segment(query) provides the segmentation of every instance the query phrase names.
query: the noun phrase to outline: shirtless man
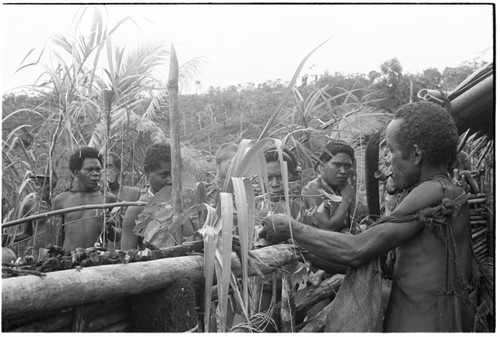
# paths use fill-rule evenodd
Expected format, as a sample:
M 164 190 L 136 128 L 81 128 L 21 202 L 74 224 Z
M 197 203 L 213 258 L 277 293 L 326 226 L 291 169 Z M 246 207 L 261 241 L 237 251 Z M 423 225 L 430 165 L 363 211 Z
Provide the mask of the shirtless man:
M 331 141 L 326 146 L 320 157 L 320 175 L 315 179 L 310 182 L 303 188 L 302 193 L 307 209 L 311 210 L 317 207 L 311 218 L 312 225 L 321 229 L 336 231 L 348 230 L 351 224 L 350 220 L 352 216 L 353 209 L 352 205 L 355 198 L 353 187 L 349 180 L 353 172 L 353 166 L 355 161 L 353 148 L 343 142 L 335 141 Z M 325 196 L 326 194 L 340 200 L 334 201 Z
M 73 187 L 70 191 L 64 192 L 56 196 L 54 200 L 54 210 L 62 209 L 85 205 L 91 205 L 116 202 L 116 198 L 113 194 L 109 193 L 104 194 L 100 188 L 100 184 L 103 161 L 102 157 L 96 149 L 89 147 L 84 147 L 75 151 L 71 156 L 69 160 L 69 168 L 74 177 L 74 182 Z M 60 216 L 58 220 L 62 225 L 63 241 L 62 245 L 63 249 L 73 250 L 79 247 L 86 248 L 94 246 L 103 230 L 103 217 L 107 211 L 100 209 L 92 209 L 66 213 Z M 105 227 L 105 232 L 109 240 L 115 240 L 115 235 L 119 236 L 119 231 L 108 221 Z
M 296 241 L 299 245 L 327 261 L 356 268 L 392 249 L 396 249 L 396 261 L 394 267 L 393 283 L 388 306 L 384 321 L 384 330 L 390 332 L 436 332 L 440 330 L 439 321 L 438 295 L 445 288 L 445 261 L 446 245 L 438 230 L 419 221 L 397 222 L 383 222 L 357 235 L 349 235 L 320 229 L 305 225 L 284 215 L 275 215 L 265 219 L 260 234 L 276 242 L 284 241 L 290 237 L 290 228 Z M 447 111 L 434 103 L 422 101 L 405 105 L 397 111 L 393 120 L 387 128 L 386 137 L 391 154 L 391 161 L 394 183 L 397 190 L 412 189 L 391 214 L 395 217 L 416 212 L 428 207 L 440 205 L 445 197 L 455 201 L 459 206 L 453 216 L 444 217 L 445 222 L 450 221 L 456 246 L 459 278 L 470 282 L 471 274 L 471 250 L 469 244 L 470 227 L 467 199 L 463 190 L 452 183 L 446 170 L 455 158 L 458 141 L 456 126 Z M 472 328 L 473 315 L 461 319 L 466 332 Z M 433 226 L 442 226 L 434 216 Z
M 171 169 L 171 151 L 170 144 L 164 143 L 151 145 L 146 152 L 144 162 L 144 169 L 149 182 L 149 190 L 138 200 L 147 202 L 159 191 L 164 187 L 172 184 Z M 136 235 L 134 232 L 136 221 L 144 209 L 144 206 L 130 206 L 127 210 L 123 222 L 123 227 L 121 247 L 122 250 L 136 249 L 137 248 L 143 249 L 144 247 L 142 240 L 143 238 Z

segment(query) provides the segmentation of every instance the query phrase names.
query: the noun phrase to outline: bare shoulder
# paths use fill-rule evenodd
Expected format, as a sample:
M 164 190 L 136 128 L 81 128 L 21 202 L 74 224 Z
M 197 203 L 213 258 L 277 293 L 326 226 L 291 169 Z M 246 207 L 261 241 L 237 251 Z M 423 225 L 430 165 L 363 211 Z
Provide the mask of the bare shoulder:
M 439 205 L 445 197 L 445 191 L 443 191 L 443 186 L 438 180 L 431 180 L 422 183 L 413 189 L 400 203 L 395 210 L 395 212 L 406 214 L 415 212 L 427 207 Z M 446 196 L 450 198 L 456 198 L 460 193 L 460 189 L 452 183 L 445 182 L 446 192 Z
M 106 191 L 105 200 L 106 198 L 106 203 L 113 203 L 117 201 L 117 199 L 115 195 L 111 193 L 107 192 Z
M 55 197 L 53 202 L 54 208 L 55 209 L 60 209 L 64 208 L 65 201 L 71 196 L 71 192 L 62 192 Z

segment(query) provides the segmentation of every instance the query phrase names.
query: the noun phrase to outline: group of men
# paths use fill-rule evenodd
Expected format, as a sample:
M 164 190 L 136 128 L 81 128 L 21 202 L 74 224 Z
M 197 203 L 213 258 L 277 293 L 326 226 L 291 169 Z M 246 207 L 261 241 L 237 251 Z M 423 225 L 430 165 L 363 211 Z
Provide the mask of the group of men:
M 463 190 L 451 181 L 449 170 L 457 155 L 458 136 L 456 126 L 447 111 L 434 103 L 418 102 L 402 106 L 396 113 L 386 132 L 386 140 L 391 156 L 392 180 L 397 191 L 408 193 L 388 218 L 382 219 L 359 234 L 351 234 L 353 207 L 356 196 L 351 177 L 355 168 L 354 150 L 348 145 L 338 142 L 328 143 L 319 159 L 318 176 L 301 189 L 303 208 L 288 215 L 283 212 L 277 212 L 264 218 L 258 236 L 277 243 L 293 238 L 308 254 L 318 267 L 332 273 L 345 273 L 348 268 L 357 268 L 394 249 L 396 258 L 392 276 L 392 288 L 384 321 L 384 331 L 437 331 L 441 329 L 441 308 L 438 302 L 447 281 L 445 273 L 448 238 L 456 248 L 456 264 L 459 276 L 467 282 L 471 279 L 472 252 L 469 243 L 470 232 L 467 199 Z M 54 210 L 81 205 L 112 203 L 118 200 L 150 200 L 153 195 L 171 182 L 170 146 L 166 144 L 154 144 L 146 153 L 144 168 L 149 184 L 149 190 L 140 197 L 138 189 L 110 184 L 111 192 L 103 192 L 100 185 L 103 161 L 98 151 L 91 148 L 81 148 L 71 156 L 69 167 L 75 179 L 72 189 L 55 197 L 53 205 Z M 64 229 L 63 249 L 93 246 L 99 236 L 103 234 L 106 212 L 93 209 L 73 211 L 59 217 Z M 106 240 L 120 240 L 122 250 L 142 247 L 141 238 L 134 234 L 135 221 L 142 210 L 142 206 L 132 206 L 127 209 L 121 226 L 109 220 L 105 227 Z M 284 198 L 284 186 L 279 155 L 277 149 L 270 149 L 265 153 L 269 185 L 269 199 L 274 203 L 282 203 Z M 232 158 L 238 147 L 234 146 L 225 146 L 223 156 L 217 157 L 217 180 L 223 181 Z M 451 201 L 453 210 L 444 214 L 432 214 L 439 220 L 431 221 L 423 215 L 423 211 L 443 205 L 443 200 Z M 293 181 L 298 176 L 296 160 L 290 151 L 281 153 L 287 164 L 289 180 Z M 471 330 L 472 317 L 460 317 L 463 330 Z M 120 168 L 117 158 L 110 155 L 108 162 L 116 173 Z M 446 241 L 438 232 L 451 233 Z M 439 232 L 435 230 L 436 226 L 443 226 Z

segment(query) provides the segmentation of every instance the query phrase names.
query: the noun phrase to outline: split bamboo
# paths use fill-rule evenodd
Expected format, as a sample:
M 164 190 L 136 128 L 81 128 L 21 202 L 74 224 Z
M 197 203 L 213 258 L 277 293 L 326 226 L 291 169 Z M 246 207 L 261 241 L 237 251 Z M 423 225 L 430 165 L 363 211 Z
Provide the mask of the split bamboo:
M 92 209 L 101 209 L 118 207 L 127 206 L 144 206 L 148 203 L 140 201 L 130 202 L 129 200 L 124 202 L 120 202 L 103 204 L 85 205 L 73 207 L 52 211 L 41 213 L 31 216 L 6 222 L 1 225 L 2 229 L 35 220 L 47 218 L 61 214 Z

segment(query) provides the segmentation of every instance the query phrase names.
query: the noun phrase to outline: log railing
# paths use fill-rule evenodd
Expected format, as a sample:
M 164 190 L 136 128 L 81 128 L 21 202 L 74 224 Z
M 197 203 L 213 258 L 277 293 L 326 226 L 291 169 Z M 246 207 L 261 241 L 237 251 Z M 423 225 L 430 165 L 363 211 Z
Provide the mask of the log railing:
M 203 279 L 203 255 L 168 258 L 143 262 L 93 267 L 87 267 L 78 270 L 74 269 L 48 273 L 43 277 L 29 275 L 20 277 L 7 278 L 2 280 L 2 319 L 10 319 L 35 314 L 41 312 L 75 306 L 118 297 L 124 297 L 153 291 L 165 288 L 173 281 L 182 277 L 187 277 L 195 281 Z M 262 273 L 266 274 L 294 261 L 296 255 L 292 246 L 283 244 L 271 246 L 252 251 L 260 261 L 257 266 Z M 235 253 L 233 253 L 231 266 L 236 275 L 241 276 L 241 265 Z

